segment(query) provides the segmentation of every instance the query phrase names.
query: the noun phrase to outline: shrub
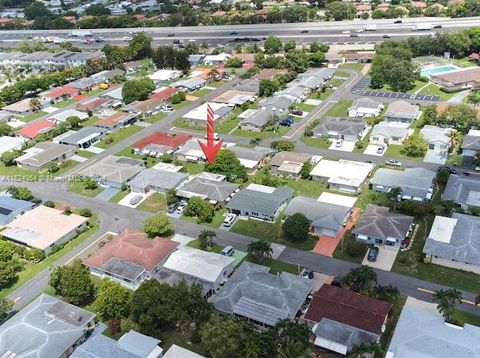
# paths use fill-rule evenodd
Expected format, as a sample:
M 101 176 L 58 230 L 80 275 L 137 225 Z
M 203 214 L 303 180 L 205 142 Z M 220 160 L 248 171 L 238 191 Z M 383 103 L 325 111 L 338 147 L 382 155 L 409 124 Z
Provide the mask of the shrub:
M 347 253 L 352 257 L 357 257 L 362 256 L 365 252 L 365 244 L 362 243 L 352 238 L 352 239 L 347 242 L 346 249 Z
M 90 209 L 86 208 L 83 208 L 79 210 L 79 215 L 85 217 L 91 217 L 92 215 L 92 213 Z
M 48 208 L 53 208 L 55 207 L 55 203 L 52 201 L 46 201 L 42 204 L 45 206 L 50 207 Z

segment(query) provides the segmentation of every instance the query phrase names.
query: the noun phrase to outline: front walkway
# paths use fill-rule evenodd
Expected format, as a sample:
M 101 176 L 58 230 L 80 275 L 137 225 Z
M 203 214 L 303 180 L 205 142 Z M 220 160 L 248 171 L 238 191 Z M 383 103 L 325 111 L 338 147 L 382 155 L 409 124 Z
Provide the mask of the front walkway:
M 359 208 L 353 208 L 351 217 L 345 226 L 340 231 L 335 238 L 328 236 L 319 236 L 318 240 L 315 246 L 312 251 L 312 252 L 326 256 L 333 257 L 333 252 L 334 254 L 336 248 L 343 238 L 347 231 L 351 230 L 357 219 L 359 215 Z

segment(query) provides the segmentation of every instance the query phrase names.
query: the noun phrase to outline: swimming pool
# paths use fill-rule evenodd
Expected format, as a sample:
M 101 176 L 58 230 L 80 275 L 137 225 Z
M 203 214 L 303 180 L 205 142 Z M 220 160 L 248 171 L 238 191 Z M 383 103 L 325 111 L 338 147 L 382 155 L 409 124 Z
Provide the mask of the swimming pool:
M 426 69 L 421 70 L 421 76 L 430 78 L 431 75 L 435 75 L 447 73 L 452 72 L 458 70 L 458 67 L 451 65 L 444 65 L 446 66 L 442 66 Z

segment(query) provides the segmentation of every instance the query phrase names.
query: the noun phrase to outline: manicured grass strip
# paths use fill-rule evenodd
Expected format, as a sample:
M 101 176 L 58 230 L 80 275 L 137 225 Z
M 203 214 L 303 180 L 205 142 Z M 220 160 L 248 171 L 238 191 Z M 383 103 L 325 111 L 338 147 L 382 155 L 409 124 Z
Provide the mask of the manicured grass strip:
M 220 210 L 215 211 L 215 214 L 212 220 L 212 222 L 204 222 L 200 224 L 216 228 L 220 227 L 224 220 L 224 214 L 225 214 L 227 210 L 225 208 Z M 191 217 L 184 215 L 182 215 L 181 219 L 190 222 L 197 223 L 197 217 Z
M 85 186 L 85 182 L 81 181 L 70 181 L 69 185 L 70 183 L 69 191 L 78 194 L 92 198 L 95 197 L 103 191 L 103 188 L 99 186 L 95 189 L 91 190 L 92 189 L 86 189 Z
M 75 99 L 66 99 L 68 100 L 61 101 L 53 104 L 54 107 L 59 108 L 64 108 L 73 104 L 77 102 Z
M 302 137 L 302 141 L 309 146 L 316 147 L 314 148 L 319 148 L 328 149 L 331 145 L 332 143 L 327 139 L 323 137 L 318 138 L 308 137 Z
M 334 105 L 327 111 L 326 116 L 329 117 L 344 117 L 348 116 L 348 109 L 351 105 L 352 104 L 352 100 L 346 100 L 337 103 Z
M 47 113 L 42 111 L 38 112 L 36 112 L 24 117 L 18 116 L 16 118 L 21 121 L 27 123 L 39 118 L 43 117 L 43 116 L 47 115 Z
M 96 145 L 96 147 L 103 148 L 107 148 L 115 144 L 116 143 L 120 142 L 132 135 L 142 130 L 144 128 L 143 127 L 135 125 L 130 125 L 130 126 L 120 129 L 114 132 L 107 135 L 101 142 Z
M 144 211 L 153 213 L 157 213 L 161 211 L 164 212 L 166 209 L 166 198 L 164 194 L 159 193 L 155 193 L 143 201 L 143 202 L 136 208 Z
M 114 203 L 118 203 L 120 201 L 131 192 L 128 190 L 124 190 L 126 191 L 121 191 L 114 195 L 109 201 Z
M 387 149 L 384 154 L 385 157 L 392 158 L 404 159 L 409 160 L 422 161 L 424 157 L 414 157 L 408 156 L 402 153 L 401 150 L 403 149 L 403 145 L 389 145 Z
M 279 137 L 284 135 L 288 132 L 289 128 L 290 127 L 283 126 L 279 126 L 278 129 L 274 130 L 267 130 L 260 132 L 254 131 L 250 131 L 239 129 L 235 130 L 232 134 L 237 136 L 249 138 L 257 138 L 262 139 L 275 137 Z

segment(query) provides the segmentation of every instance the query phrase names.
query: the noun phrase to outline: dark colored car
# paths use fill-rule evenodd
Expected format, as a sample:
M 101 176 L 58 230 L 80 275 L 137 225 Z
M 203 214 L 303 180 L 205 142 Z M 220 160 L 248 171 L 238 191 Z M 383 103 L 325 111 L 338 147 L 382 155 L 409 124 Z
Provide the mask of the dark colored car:
M 314 274 L 313 270 L 306 268 L 305 268 L 301 271 L 300 276 L 307 279 L 312 279 L 314 278 Z
M 238 32 L 234 31 L 230 32 L 230 35 L 238 35 Z
M 385 34 L 381 37 L 384 38 L 390 38 L 390 35 L 386 34 Z
M 443 28 L 442 27 L 442 25 L 440 24 L 438 25 L 436 25 L 432 28 L 437 29 Z
M 450 174 L 457 174 L 457 170 L 455 168 L 447 166 L 443 166 L 445 167 L 442 167 L 442 169 L 446 169 L 449 173 Z
M 170 33 L 166 35 L 169 37 L 173 37 L 176 35 L 174 33 Z
M 309 33 L 309 30 L 302 30 L 301 33 L 304 34 Z
M 174 204 L 170 204 L 168 207 L 168 213 L 172 214 L 173 213 L 174 213 L 178 205 L 177 203 L 172 203 Z
M 336 276 L 338 277 L 334 277 L 333 281 L 331 283 L 332 286 L 341 287 L 341 283 L 343 279 L 343 277 L 341 276 Z
M 286 119 L 283 120 L 278 123 L 282 126 L 291 126 L 292 123 Z
M 355 33 L 351 33 L 350 36 L 351 37 L 359 37 L 359 35 Z
M 291 113 L 294 115 L 299 116 L 303 116 L 303 111 L 297 110 L 293 110 Z
M 379 252 L 379 248 L 377 247 L 371 247 L 368 252 L 367 260 L 371 262 L 375 262 L 377 259 Z
M 396 20 L 395 19 L 394 24 L 401 24 L 402 22 L 402 20 Z

